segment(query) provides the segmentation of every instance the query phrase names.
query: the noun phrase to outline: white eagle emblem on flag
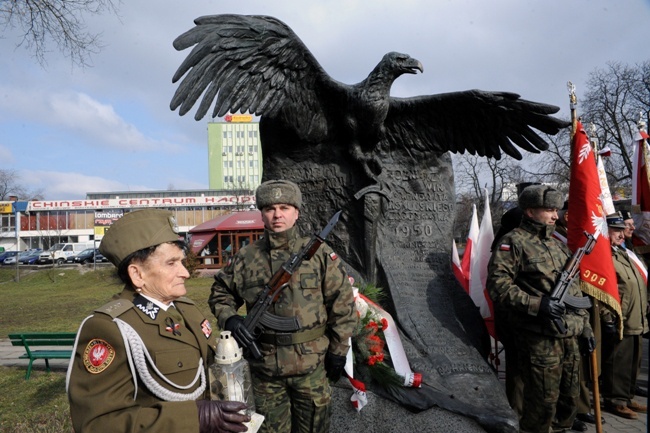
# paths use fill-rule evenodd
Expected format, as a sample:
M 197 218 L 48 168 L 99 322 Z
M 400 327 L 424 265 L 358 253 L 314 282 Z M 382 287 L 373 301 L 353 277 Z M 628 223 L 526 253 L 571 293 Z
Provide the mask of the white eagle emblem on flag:
M 592 225 L 594 228 L 594 237 L 597 238 L 602 234 L 604 237 L 608 238 L 609 236 L 606 218 L 602 214 L 598 215 L 594 212 L 592 212 L 591 221 L 592 219 Z

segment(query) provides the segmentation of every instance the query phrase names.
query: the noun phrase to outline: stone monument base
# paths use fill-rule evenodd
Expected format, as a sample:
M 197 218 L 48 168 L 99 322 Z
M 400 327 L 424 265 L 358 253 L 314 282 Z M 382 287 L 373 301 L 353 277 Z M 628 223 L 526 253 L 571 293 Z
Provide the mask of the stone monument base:
M 333 388 L 331 427 L 330 431 L 334 433 L 342 432 L 357 433 L 426 433 L 485 433 L 485 431 L 476 421 L 458 414 L 436 407 L 417 413 L 413 413 L 392 401 L 380 397 L 368 390 L 368 404 L 358 413 L 351 404 L 350 399 L 353 390 L 348 384 L 347 379 L 341 379 Z

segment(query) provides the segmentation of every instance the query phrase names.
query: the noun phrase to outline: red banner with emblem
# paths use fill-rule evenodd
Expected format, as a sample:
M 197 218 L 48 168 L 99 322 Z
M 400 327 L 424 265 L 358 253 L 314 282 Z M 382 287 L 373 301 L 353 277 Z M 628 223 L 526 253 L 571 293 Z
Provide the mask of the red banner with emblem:
M 601 189 L 595 156 L 588 137 L 581 123 L 579 121 L 572 142 L 568 218 L 568 229 L 567 244 L 572 251 L 584 245 L 587 240 L 584 231 L 594 235 L 597 241 L 591 253 L 583 258 L 580 265 L 581 288 L 583 292 L 608 305 L 620 316 L 621 309 L 616 276 L 613 262 L 604 206 L 602 199 L 603 195 Z

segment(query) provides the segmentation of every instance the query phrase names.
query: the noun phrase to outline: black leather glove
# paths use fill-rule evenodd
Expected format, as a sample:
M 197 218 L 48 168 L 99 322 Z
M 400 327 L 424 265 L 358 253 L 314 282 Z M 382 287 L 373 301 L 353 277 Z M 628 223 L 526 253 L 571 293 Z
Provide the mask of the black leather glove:
M 225 326 L 225 330 L 230 331 L 235 339 L 242 348 L 248 348 L 255 340 L 255 338 L 244 325 L 244 318 L 238 315 L 234 315 L 227 319 Z
M 581 355 L 585 356 L 589 356 L 596 348 L 597 342 L 593 334 L 593 332 L 590 328 L 586 328 L 578 339 L 579 347 Z
M 343 372 L 346 362 L 346 357 L 327 352 L 325 358 L 325 368 L 328 379 L 336 383 L 340 378 Z
M 603 334 L 612 335 L 618 335 L 617 322 L 616 320 L 608 321 L 603 320 L 602 322 L 601 320 L 601 329 Z
M 239 413 L 247 408 L 245 403 L 234 401 L 226 401 L 196 400 L 197 409 L 198 409 L 200 433 L 244 432 L 247 431 L 247 427 L 242 423 L 250 421 L 250 416 Z
M 547 317 L 553 320 L 556 319 L 562 319 L 565 313 L 565 306 L 561 303 L 546 296 L 542 296 L 538 314 L 538 315 L 542 316 Z

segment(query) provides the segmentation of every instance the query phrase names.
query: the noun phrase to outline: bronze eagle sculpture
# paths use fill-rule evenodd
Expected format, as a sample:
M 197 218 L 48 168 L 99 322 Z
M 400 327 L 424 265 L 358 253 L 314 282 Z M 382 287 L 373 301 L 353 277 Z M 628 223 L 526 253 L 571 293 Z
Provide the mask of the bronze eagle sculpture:
M 265 179 L 285 178 L 300 184 L 305 204 L 298 221 L 304 233 L 321 227 L 338 208 L 345 211 L 328 242 L 359 277 L 388 289 L 390 296 L 387 309 L 395 316 L 412 369 L 422 371 L 426 379 L 420 389 L 401 389 L 377 392 L 415 412 L 438 406 L 475 419 L 489 432 L 517 432 L 517 421 L 479 347 L 484 338 L 476 335 L 483 322 L 475 306 L 454 280 L 450 267 L 455 197 L 449 152 L 475 154 L 500 159 L 504 153 L 518 160 L 522 158 L 519 148 L 536 154 L 549 148 L 537 131 L 553 135 L 569 123 L 551 116 L 560 109 L 551 105 L 525 100 L 515 93 L 475 90 L 402 98 L 389 96 L 392 84 L 400 75 L 423 72 L 422 64 L 408 55 L 390 51 L 363 81 L 349 86 L 330 77 L 295 33 L 279 19 L 266 16 L 218 15 L 196 18 L 194 27 L 174 40 L 176 50 L 192 49 L 171 79 L 179 84 L 169 107 L 184 116 L 199 102 L 194 118 L 200 121 L 210 110 L 213 117 L 239 112 L 259 115 Z
M 275 135 L 280 131 L 285 142 L 300 143 L 300 147 L 330 143 L 346 146 L 353 155 L 374 164 L 370 169 L 379 170 L 374 152 L 407 146 L 415 152 L 465 152 L 500 159 L 502 152 L 521 160 L 522 155 L 514 144 L 527 151 L 536 153 L 549 147 L 531 128 L 550 134 L 556 134 L 566 123 L 548 115 L 559 111 L 558 107 L 524 100 L 514 93 L 473 90 L 407 98 L 390 97 L 392 83 L 401 75 L 423 70 L 421 63 L 405 54 L 393 52 L 386 54 L 365 80 L 357 84 L 347 85 L 331 79 L 301 40 L 287 25 L 275 18 L 265 16 L 215 15 L 196 18 L 194 27 L 176 39 L 173 46 L 178 50 L 194 47 L 173 76 L 173 83 L 181 80 L 169 107 L 185 115 L 203 95 L 195 115 L 196 120 L 202 119 L 213 104 L 212 118 L 239 111 L 261 116 L 261 138 L 264 143 L 266 130 Z

